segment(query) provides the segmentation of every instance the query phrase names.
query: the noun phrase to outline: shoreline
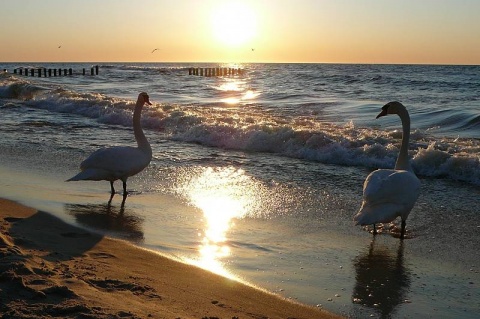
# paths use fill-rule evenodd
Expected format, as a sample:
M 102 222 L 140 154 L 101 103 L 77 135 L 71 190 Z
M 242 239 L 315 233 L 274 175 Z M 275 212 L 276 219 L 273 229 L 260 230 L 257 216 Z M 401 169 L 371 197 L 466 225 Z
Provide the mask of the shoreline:
M 131 318 L 342 318 L 323 310 L 288 300 L 242 283 L 134 246 L 126 242 L 92 233 L 64 222 L 52 215 L 5 199 L 0 199 L 0 301 L 0 313 L 14 318 L 110 318 L 114 317 Z

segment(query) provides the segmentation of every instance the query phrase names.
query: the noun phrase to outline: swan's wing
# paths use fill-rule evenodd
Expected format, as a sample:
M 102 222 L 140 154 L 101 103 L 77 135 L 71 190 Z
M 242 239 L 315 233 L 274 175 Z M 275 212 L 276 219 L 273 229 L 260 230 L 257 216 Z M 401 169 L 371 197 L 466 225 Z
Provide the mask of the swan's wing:
M 419 195 L 420 189 L 420 182 L 414 174 L 408 171 L 400 170 L 378 170 L 371 173 L 365 181 L 364 185 L 362 206 L 354 219 L 359 224 L 368 224 L 380 222 L 388 222 L 400 215 L 407 215 L 413 207 Z
M 364 182 L 363 195 L 363 200 L 372 204 L 387 203 L 398 203 L 413 202 L 418 198 L 420 187 L 420 182 L 414 174 L 408 171 L 402 170 L 378 170 L 371 173 Z
M 80 166 L 82 170 L 94 169 L 97 170 L 104 170 L 114 172 L 118 177 L 123 176 L 130 176 L 137 173 L 147 166 L 151 158 L 137 148 L 133 147 L 113 147 L 108 148 L 100 149 L 91 154 L 88 158 L 83 161 Z

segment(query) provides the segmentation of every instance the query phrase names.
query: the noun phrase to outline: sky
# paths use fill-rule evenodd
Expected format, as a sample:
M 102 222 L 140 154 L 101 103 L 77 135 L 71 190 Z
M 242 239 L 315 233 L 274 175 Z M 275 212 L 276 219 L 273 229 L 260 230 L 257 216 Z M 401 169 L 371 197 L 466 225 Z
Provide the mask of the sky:
M 333 63 L 466 64 L 480 65 L 480 0 L 105 0 L 0 0 L 0 62 L 204 62 Z

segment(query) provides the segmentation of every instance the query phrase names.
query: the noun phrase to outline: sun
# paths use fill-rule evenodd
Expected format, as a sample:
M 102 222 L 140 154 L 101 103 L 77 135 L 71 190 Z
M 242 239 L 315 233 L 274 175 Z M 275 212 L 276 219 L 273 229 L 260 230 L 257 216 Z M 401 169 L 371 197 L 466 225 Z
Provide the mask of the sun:
M 254 10 L 244 2 L 236 1 L 229 1 L 219 4 L 212 12 L 211 20 L 212 22 L 213 33 L 216 39 L 223 44 L 232 47 L 237 47 L 248 43 L 256 34 L 256 18 Z

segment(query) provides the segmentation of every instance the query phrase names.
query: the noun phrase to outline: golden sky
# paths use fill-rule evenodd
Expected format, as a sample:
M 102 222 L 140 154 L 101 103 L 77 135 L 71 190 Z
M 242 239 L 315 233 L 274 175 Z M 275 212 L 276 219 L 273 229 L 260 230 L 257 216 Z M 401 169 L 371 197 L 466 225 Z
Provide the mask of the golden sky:
M 0 62 L 288 62 L 365 63 L 477 64 L 480 64 L 480 0 L 474 0 L 136 0 L 0 0 Z

